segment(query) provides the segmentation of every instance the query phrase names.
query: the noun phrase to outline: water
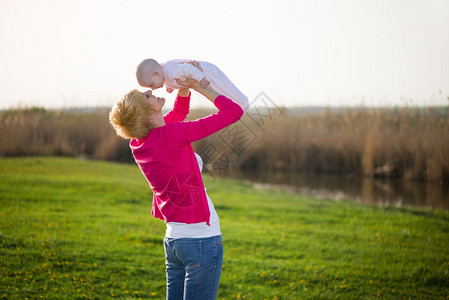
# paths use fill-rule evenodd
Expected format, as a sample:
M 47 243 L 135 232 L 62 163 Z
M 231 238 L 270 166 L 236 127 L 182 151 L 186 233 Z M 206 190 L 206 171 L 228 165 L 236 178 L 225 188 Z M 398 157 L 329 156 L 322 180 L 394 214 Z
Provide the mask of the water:
M 270 188 L 286 190 L 319 198 L 328 198 L 336 200 L 347 199 L 370 204 L 396 206 L 396 207 L 407 206 L 412 206 L 444 209 L 449 211 L 449 185 L 445 185 L 433 182 L 429 183 L 401 180 L 385 180 L 352 176 L 332 175 L 274 172 L 254 172 L 242 171 L 237 176 L 248 181 L 257 188 Z

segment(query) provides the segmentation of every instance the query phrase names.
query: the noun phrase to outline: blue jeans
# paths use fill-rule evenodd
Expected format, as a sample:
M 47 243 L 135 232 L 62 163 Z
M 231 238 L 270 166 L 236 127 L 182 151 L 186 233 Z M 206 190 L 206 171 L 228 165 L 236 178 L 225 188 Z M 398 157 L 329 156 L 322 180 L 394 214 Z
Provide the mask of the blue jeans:
M 187 300 L 200 300 L 216 299 L 222 269 L 223 259 L 223 246 L 221 235 L 207 238 L 182 238 L 178 239 L 164 238 L 164 245 L 166 261 L 167 293 L 166 300 L 178 300 L 182 299 Z

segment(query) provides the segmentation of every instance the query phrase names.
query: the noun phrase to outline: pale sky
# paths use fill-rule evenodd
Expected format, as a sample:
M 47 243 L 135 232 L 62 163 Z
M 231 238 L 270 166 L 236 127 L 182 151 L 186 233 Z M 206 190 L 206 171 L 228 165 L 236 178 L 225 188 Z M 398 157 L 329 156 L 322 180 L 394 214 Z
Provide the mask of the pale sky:
M 21 105 L 37 105 L 49 108 L 83 106 L 111 106 L 118 97 L 134 88 L 144 91 L 135 81 L 135 67 L 142 59 L 151 57 L 161 62 L 178 58 L 204 60 L 217 64 L 251 101 L 263 90 L 277 105 L 290 106 L 318 105 L 323 106 L 369 105 L 448 105 L 449 87 L 449 0 L 372 0 L 289 1 L 285 0 L 171 1 L 129 0 L 0 0 L 0 109 Z M 192 106 L 208 106 L 207 100 L 197 96 L 192 99 Z M 165 97 L 169 106 L 175 97 L 160 89 L 154 94 Z

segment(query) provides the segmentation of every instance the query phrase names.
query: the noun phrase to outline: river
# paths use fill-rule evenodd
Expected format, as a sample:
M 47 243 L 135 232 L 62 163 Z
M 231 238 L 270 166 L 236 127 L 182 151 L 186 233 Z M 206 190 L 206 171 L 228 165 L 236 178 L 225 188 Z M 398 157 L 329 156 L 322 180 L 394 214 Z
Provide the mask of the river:
M 426 182 L 399 180 L 388 180 L 368 178 L 353 176 L 313 174 L 291 173 L 280 172 L 276 173 L 270 172 L 254 172 L 242 171 L 234 175 L 251 183 L 255 188 L 264 189 L 280 189 L 311 196 L 318 198 L 327 198 L 335 200 L 347 199 L 364 203 L 379 205 L 385 205 L 398 207 L 405 206 L 425 207 L 435 209 L 440 209 L 449 210 L 449 185 L 432 182 Z

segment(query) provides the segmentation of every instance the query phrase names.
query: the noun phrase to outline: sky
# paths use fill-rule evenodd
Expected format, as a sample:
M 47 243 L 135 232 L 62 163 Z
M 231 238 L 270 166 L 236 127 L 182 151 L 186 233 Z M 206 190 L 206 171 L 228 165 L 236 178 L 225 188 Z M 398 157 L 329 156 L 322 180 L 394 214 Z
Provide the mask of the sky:
M 348 106 L 449 105 L 449 0 L 335 0 L 331 1 L 245 0 L 236 1 L 190 0 L 153 1 L 147 0 L 0 0 L 0 109 L 29 106 L 42 106 L 48 108 L 63 108 L 87 106 L 110 106 L 122 95 L 132 89 L 146 90 L 136 83 L 135 72 L 137 64 L 145 58 L 153 58 L 160 62 L 181 58 L 208 61 L 218 66 L 252 102 L 262 91 L 278 106 Z M 208 107 L 209 102 L 196 94 L 192 99 L 192 107 Z M 159 89 L 154 93 L 173 104 L 174 95 Z

